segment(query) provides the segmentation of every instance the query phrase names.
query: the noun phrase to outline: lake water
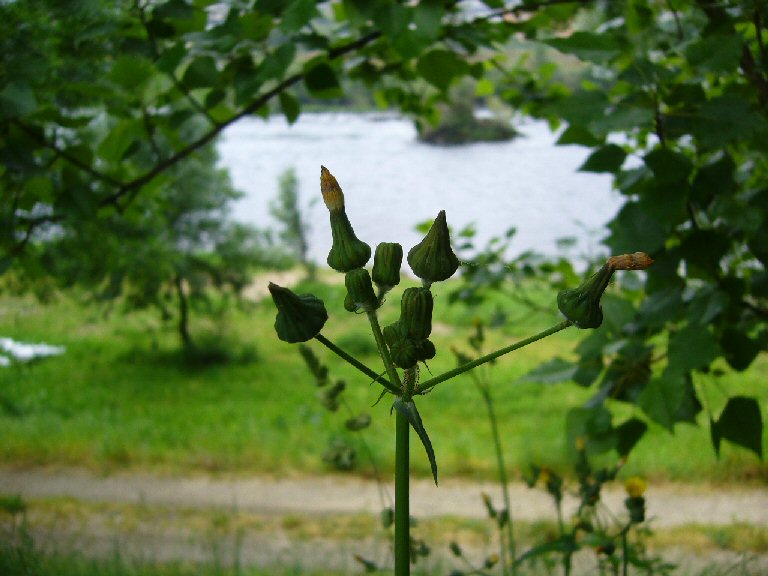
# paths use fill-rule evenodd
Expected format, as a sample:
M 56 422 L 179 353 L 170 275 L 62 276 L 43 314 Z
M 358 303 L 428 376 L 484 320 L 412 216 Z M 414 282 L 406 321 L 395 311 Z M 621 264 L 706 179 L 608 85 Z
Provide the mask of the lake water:
M 294 166 L 299 180 L 300 194 L 311 223 L 310 257 L 324 263 L 331 241 L 327 210 L 320 199 L 319 184 L 320 165 L 325 165 L 337 178 L 345 194 L 347 212 L 358 236 L 373 246 L 382 241 L 398 241 L 406 251 L 421 239 L 414 227 L 417 223 L 433 219 L 443 208 L 454 231 L 475 222 L 480 242 L 502 234 L 510 227 L 518 228 L 511 247 L 516 254 L 528 249 L 551 255 L 557 253 L 557 239 L 568 236 L 578 238 L 580 252 L 594 252 L 607 222 L 621 204 L 620 196 L 612 190 L 610 176 L 576 172 L 588 154 L 587 148 L 554 145 L 556 138 L 545 123 L 529 121 L 517 127 L 524 135 L 510 142 L 473 144 L 459 147 L 435 147 L 417 142 L 415 128 L 409 120 L 393 115 L 338 113 L 303 114 L 292 127 L 281 117 L 245 120 L 227 129 L 219 145 L 222 162 L 230 171 L 235 185 L 247 194 L 236 206 L 235 218 L 264 227 L 276 225 L 268 211 L 269 201 L 277 196 L 279 175 L 286 169 Z

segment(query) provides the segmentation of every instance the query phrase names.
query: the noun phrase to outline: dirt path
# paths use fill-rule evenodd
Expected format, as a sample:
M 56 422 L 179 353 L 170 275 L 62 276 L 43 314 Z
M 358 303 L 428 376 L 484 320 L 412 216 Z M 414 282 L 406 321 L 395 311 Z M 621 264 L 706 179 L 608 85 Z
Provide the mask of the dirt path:
M 255 566 L 269 569 L 276 566 L 302 571 L 322 568 L 345 574 L 361 574 L 361 567 L 354 558 L 358 554 L 384 565 L 391 565 L 391 549 L 386 531 L 382 530 L 377 519 L 383 505 L 391 503 L 392 486 L 384 486 L 383 494 L 375 482 L 341 475 L 304 478 L 169 476 L 122 472 L 104 477 L 82 469 L 18 470 L 0 468 L 0 494 L 17 494 L 30 504 L 28 523 L 36 542 L 44 549 L 89 556 L 113 557 L 117 549 L 123 558 L 149 562 L 184 561 Z M 695 524 L 720 525 L 733 524 L 768 526 L 768 490 L 730 490 L 680 486 L 651 486 L 647 493 L 649 517 L 656 528 Z M 500 505 L 498 489 L 494 484 L 447 481 L 438 488 L 428 480 L 412 481 L 412 514 L 427 526 L 432 522 L 444 525 L 448 518 L 479 519 L 486 517 L 480 496 L 485 491 Z M 551 503 L 543 492 L 514 483 L 511 488 L 513 518 L 519 520 L 555 519 Z M 664 556 L 694 571 L 715 564 L 728 567 L 743 561 L 742 555 L 710 549 L 703 554 L 678 549 L 665 551 Z M 495 550 L 494 537 L 480 537 L 448 531 L 442 538 L 458 538 L 469 555 L 479 563 Z M 455 564 L 444 541 L 436 541 L 436 548 L 421 567 L 430 573 L 448 573 Z M 750 569 L 738 575 L 768 574 L 768 556 L 750 558 Z M 604 500 L 611 510 L 622 513 L 624 494 L 619 489 L 606 492 Z M 0 538 L 13 532 L 7 516 L 0 515 Z M 576 574 L 590 574 L 595 566 L 588 562 Z M 566 514 L 575 504 L 573 499 L 566 502 Z
M 322 515 L 364 513 L 378 514 L 382 507 L 382 496 L 375 482 L 344 476 L 328 476 L 293 479 L 283 479 L 258 476 L 245 478 L 181 477 L 128 473 L 101 476 L 79 469 L 53 471 L 0 469 L 0 493 L 21 495 L 25 499 L 68 497 L 88 502 L 136 503 L 201 508 L 224 508 L 279 515 Z M 648 515 L 657 527 L 667 527 L 691 524 L 723 525 L 741 523 L 768 526 L 768 489 L 731 489 L 668 485 L 651 487 L 647 491 Z M 412 481 L 411 509 L 414 516 L 424 518 L 447 516 L 482 519 L 485 515 L 480 495 L 485 491 L 499 503 L 498 488 L 493 484 L 446 481 L 438 487 L 426 480 Z M 533 490 L 519 484 L 512 484 L 511 489 L 513 519 L 534 520 L 554 517 L 551 501 L 541 490 Z M 621 490 L 613 489 L 605 493 L 604 500 L 612 510 L 621 510 L 625 496 Z M 393 487 L 385 486 L 384 502 L 388 503 Z M 576 504 L 572 498 L 566 502 L 566 513 Z

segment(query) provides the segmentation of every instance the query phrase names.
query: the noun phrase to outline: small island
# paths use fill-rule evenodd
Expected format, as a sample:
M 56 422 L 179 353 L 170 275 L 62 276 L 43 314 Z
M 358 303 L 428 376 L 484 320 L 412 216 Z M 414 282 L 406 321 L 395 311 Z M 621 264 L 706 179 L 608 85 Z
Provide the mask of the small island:
M 494 142 L 507 141 L 519 136 L 519 132 L 510 124 L 509 120 L 498 116 L 480 117 L 476 114 L 473 102 L 462 99 L 457 99 L 450 103 L 441 107 L 439 124 L 433 126 L 426 123 L 417 123 L 418 140 L 428 144 L 446 146 L 452 146 L 480 142 Z

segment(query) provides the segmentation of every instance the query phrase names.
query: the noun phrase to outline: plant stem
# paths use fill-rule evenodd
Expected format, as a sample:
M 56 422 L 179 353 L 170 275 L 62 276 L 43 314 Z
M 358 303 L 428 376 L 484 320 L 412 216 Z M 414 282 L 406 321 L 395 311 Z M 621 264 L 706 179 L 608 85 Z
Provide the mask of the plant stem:
M 322 335 L 323 334 L 319 334 L 314 337 L 317 340 L 336 354 L 363 373 L 380 383 L 391 392 L 399 395 L 402 391 L 387 380 L 380 374 L 378 374 Z
M 395 482 L 395 512 L 394 516 L 395 530 L 394 552 L 395 556 L 395 576 L 410 576 L 410 523 L 409 500 L 409 423 L 406 416 L 401 411 L 396 411 L 396 459 Z
M 502 492 L 505 509 L 507 513 L 506 532 L 506 546 L 504 540 L 504 529 L 500 528 L 501 547 L 500 552 L 503 574 L 508 574 L 508 567 L 507 552 L 512 558 L 516 558 L 516 549 L 513 531 L 511 505 L 506 471 L 498 425 L 490 389 L 486 382 L 477 383 L 485 404 L 489 419 L 496 456 L 498 474 Z M 516 574 L 516 564 L 513 560 L 511 565 L 512 575 Z
M 401 382 L 398 374 L 390 355 L 388 347 L 386 345 L 376 312 L 375 310 L 367 313 L 374 337 L 390 381 L 396 388 L 392 390 L 398 395 L 402 395 L 403 391 Z
M 628 572 L 628 566 L 629 562 L 628 553 L 628 547 L 627 534 L 629 529 L 629 525 L 621 531 L 622 553 L 622 575 L 627 576 Z
M 556 333 L 572 325 L 571 321 L 565 320 L 556 325 L 525 339 L 478 358 L 426 381 L 416 387 L 414 394 L 421 394 L 438 384 L 500 357 L 504 355 L 524 347 Z
M 395 561 L 395 576 L 410 576 L 410 531 L 409 486 L 410 460 L 409 455 L 409 423 L 407 417 L 399 411 L 396 412 L 395 513 L 394 523 L 395 531 L 394 541 Z M 383 336 L 376 311 L 367 312 L 373 334 L 390 380 L 399 388 L 397 393 L 406 401 L 405 392 Z

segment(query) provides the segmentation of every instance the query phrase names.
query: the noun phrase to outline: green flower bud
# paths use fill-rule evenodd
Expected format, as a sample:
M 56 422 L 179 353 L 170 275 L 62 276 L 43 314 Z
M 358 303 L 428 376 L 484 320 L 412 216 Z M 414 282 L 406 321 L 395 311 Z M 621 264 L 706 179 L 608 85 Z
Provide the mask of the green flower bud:
M 344 210 L 330 213 L 330 220 L 333 242 L 332 247 L 327 257 L 327 262 L 330 267 L 339 272 L 347 272 L 354 269 L 363 267 L 371 257 L 371 249 L 369 245 L 357 238 Z
M 343 305 L 345 309 L 349 312 L 357 312 L 357 307 L 354 302 L 349 292 L 347 292 L 344 301 Z
M 330 267 L 337 271 L 346 273 L 353 269 L 362 267 L 369 261 L 371 254 L 370 246 L 356 237 L 354 230 L 346 214 L 343 193 L 336 179 L 325 167 L 321 167 L 321 191 L 324 201 L 330 212 L 330 221 L 333 243 L 327 258 L 327 262 Z
M 606 264 L 595 274 L 577 288 L 561 290 L 557 297 L 558 308 L 565 316 L 569 320 L 576 326 L 583 329 L 600 327 L 603 317 L 600 302 L 603 293 L 607 287 L 614 271 L 612 267 Z
M 274 325 L 279 339 L 289 343 L 304 342 L 314 338 L 321 330 L 328 318 L 327 312 L 322 301 L 312 295 L 298 295 L 286 288 L 270 283 L 269 290 L 278 311 L 277 317 Z
M 401 303 L 401 313 L 399 321 L 407 337 L 417 341 L 425 339 L 431 334 L 431 322 L 433 307 L 433 299 L 430 290 L 425 288 L 417 288 L 413 287 L 405 290 L 402 296 Z
M 428 282 L 432 282 L 446 280 L 454 274 L 459 266 L 459 262 L 450 245 L 450 236 L 444 211 L 440 211 L 426 237 L 409 251 L 407 259 L 410 266 L 416 276 Z
M 405 369 L 411 368 L 418 362 L 417 348 L 414 342 L 406 337 L 393 342 L 389 347 L 391 359 L 396 366 Z
M 403 250 L 401 245 L 397 243 L 380 243 L 376 249 L 374 257 L 374 263 L 372 271 L 372 278 L 379 288 L 385 292 L 400 283 L 400 269 L 403 257 Z
M 354 304 L 355 308 L 365 311 L 369 311 L 374 310 L 377 306 L 378 301 L 375 295 L 370 276 L 367 270 L 363 268 L 357 268 L 347 272 L 345 279 L 345 284 L 347 288 L 349 300 Z M 347 303 L 345 298 L 345 308 Z
M 653 258 L 642 252 L 636 252 L 632 254 L 624 254 L 610 257 L 599 271 L 577 288 L 564 290 L 559 293 L 557 299 L 559 309 L 573 324 L 580 328 L 596 328 L 601 325 L 603 317 L 600 302 L 603 293 L 607 287 L 613 274 L 617 270 L 645 270 L 654 263 Z
M 430 360 L 435 357 L 436 353 L 436 349 L 433 343 L 429 339 L 425 339 L 420 341 L 416 342 L 416 356 L 418 361 L 423 361 Z
M 642 523 L 645 519 L 645 498 L 641 496 L 631 497 L 625 499 L 625 505 L 629 513 L 630 521 L 633 523 Z
M 386 344 L 390 347 L 395 343 L 401 340 L 406 338 L 406 334 L 402 328 L 401 324 L 399 322 L 395 322 L 392 324 L 388 325 L 383 328 L 383 334 Z

